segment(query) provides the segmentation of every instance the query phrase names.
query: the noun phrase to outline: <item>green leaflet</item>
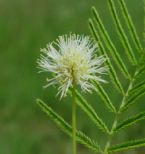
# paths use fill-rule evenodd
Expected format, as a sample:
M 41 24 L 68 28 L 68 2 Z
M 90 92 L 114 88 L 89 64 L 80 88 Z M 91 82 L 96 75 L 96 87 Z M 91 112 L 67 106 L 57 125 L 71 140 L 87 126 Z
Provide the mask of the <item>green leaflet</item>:
M 145 65 L 144 65 L 141 67 L 140 68 L 137 73 L 136 76 L 136 78 L 140 77 L 145 71 Z
M 132 97 L 128 99 L 128 100 L 121 109 L 121 112 L 125 111 L 129 106 L 135 103 L 137 99 L 138 99 L 142 96 L 145 95 L 145 88 L 142 89 L 136 93 L 135 93 L 131 96 Z
M 36 102 L 42 110 L 44 112 L 58 125 L 56 126 L 59 126 L 67 135 L 72 136 L 72 127 L 59 115 L 43 102 L 42 100 L 38 99 L 37 98 Z M 96 152 L 100 151 L 100 147 L 99 146 L 96 142 L 92 140 L 83 133 L 81 131 L 77 131 L 76 136 L 77 134 L 77 141 L 84 145 L 88 148 Z
M 142 112 L 134 116 L 129 118 L 130 119 L 125 120 L 116 126 L 116 128 L 112 131 L 118 132 L 116 131 L 120 131 L 119 130 L 134 124 L 139 121 L 145 119 L 145 112 Z
M 109 69 L 109 73 L 110 77 L 112 80 L 117 89 L 124 95 L 124 91 L 122 86 L 116 73 L 116 72 L 109 59 L 108 56 L 106 56 L 107 60 L 105 62 Z M 107 53 L 102 44 L 98 33 L 97 32 L 93 23 L 91 19 L 89 21 L 89 26 L 90 30 L 96 41 L 97 42 L 99 43 L 100 50 L 102 54 L 103 55 L 107 55 Z
M 126 35 L 123 29 L 118 16 L 116 10 L 114 3 L 112 0 L 108 0 L 109 2 L 110 9 L 115 23 L 117 31 L 123 46 L 125 50 L 125 52 L 127 55 L 129 59 L 132 63 L 132 64 L 136 65 L 137 63 L 137 61 L 134 54 L 130 44 Z
M 82 97 L 78 91 L 76 91 L 76 96 L 78 101 L 77 102 L 78 105 L 80 106 L 82 110 L 86 112 L 89 118 L 95 123 L 98 128 L 99 128 L 104 132 L 108 134 L 110 133 L 109 130 L 106 125 L 103 121 L 103 120 L 99 118 L 99 117 L 95 111 L 89 103 Z
M 96 153 L 97 153 L 102 151 L 98 144 L 90 138 L 80 131 L 77 131 L 76 135 L 77 133 L 77 141 L 81 144 L 82 144 L 88 148 L 92 150 Z
M 138 68 L 138 72 L 137 72 L 135 77 L 138 78 L 139 77 L 145 72 L 145 50 L 143 50 L 144 52 L 141 54 Z
M 140 89 L 145 87 L 145 81 L 143 81 L 139 83 L 134 86 L 129 92 L 131 94 L 138 92 L 139 89 L 140 91 Z
M 111 39 L 106 30 L 102 22 L 102 20 L 101 20 L 97 11 L 94 6 L 92 9 L 92 10 L 95 20 L 98 30 L 99 31 L 101 36 L 102 36 L 103 40 L 105 43 L 107 48 L 111 54 L 118 67 L 122 72 L 126 78 L 130 78 L 130 75 L 126 67 L 119 54 L 117 51 L 117 50 Z
M 128 41 L 128 39 L 124 32 L 119 19 L 117 14 L 116 11 L 114 3 L 112 0 L 109 0 L 109 2 L 111 10 L 116 26 L 122 42 L 125 49 L 127 49 L 126 52 L 130 60 L 135 64 L 136 64 L 136 60 L 134 54 L 130 45 Z M 119 0 L 120 4 L 121 7 L 123 11 L 122 12 L 125 19 L 127 25 L 130 32 L 131 36 L 135 36 L 133 37 L 132 38 L 135 43 L 135 46 L 137 42 L 137 44 L 140 48 L 141 49 L 142 49 L 134 27 L 132 23 L 132 21 L 127 11 L 127 9 L 123 0 Z
M 125 0 L 119 0 L 120 8 L 121 6 L 123 16 L 126 22 L 126 24 L 130 33 L 130 34 L 132 38 L 132 40 L 133 40 L 137 50 L 138 50 L 138 51 L 140 54 L 143 49 L 138 36 L 135 28 L 131 18 L 129 14 L 128 10 L 124 1 Z
M 98 92 L 99 94 L 103 100 L 105 104 L 110 111 L 114 113 L 116 113 L 116 110 L 114 106 L 109 97 L 105 91 L 98 83 L 94 82 L 94 83 L 96 86 L 95 92 L 96 90 L 97 94 Z
M 108 152 L 111 153 L 125 150 L 139 148 L 140 147 L 144 147 L 145 145 L 145 139 L 142 139 L 138 140 L 134 140 L 123 143 L 122 144 L 114 145 L 108 149 Z

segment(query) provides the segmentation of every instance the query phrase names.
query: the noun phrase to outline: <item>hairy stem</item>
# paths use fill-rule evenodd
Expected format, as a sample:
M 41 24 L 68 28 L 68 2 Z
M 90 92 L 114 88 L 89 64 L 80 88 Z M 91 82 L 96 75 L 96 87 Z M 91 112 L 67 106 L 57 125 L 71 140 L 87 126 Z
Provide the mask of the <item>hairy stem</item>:
M 73 153 L 74 154 L 76 154 L 76 100 L 75 91 L 75 87 L 73 87 L 72 92 L 72 101 L 73 99 L 72 104 L 72 130 L 73 132 L 72 133 L 73 137 L 72 135 L 73 139 L 72 138 L 73 141 L 72 140 L 73 143 L 72 149 Z

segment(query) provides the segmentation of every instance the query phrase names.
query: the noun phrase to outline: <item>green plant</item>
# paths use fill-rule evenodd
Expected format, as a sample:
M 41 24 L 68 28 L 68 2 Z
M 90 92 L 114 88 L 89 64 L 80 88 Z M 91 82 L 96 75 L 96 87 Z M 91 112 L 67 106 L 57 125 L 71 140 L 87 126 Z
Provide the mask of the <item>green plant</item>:
M 145 138 L 136 140 L 132 140 L 122 143 L 115 145 L 112 144 L 112 139 L 117 136 L 117 133 L 121 130 L 129 126 L 134 125 L 139 121 L 145 119 L 145 112 L 140 113 L 122 121 L 118 118 L 130 107 L 135 104 L 140 97 L 145 95 L 145 81 L 141 81 L 142 79 L 141 77 L 145 71 L 145 54 L 141 43 L 136 32 L 134 25 L 131 18 L 129 14 L 124 0 L 118 0 L 121 11 L 122 14 L 130 35 L 130 39 L 133 41 L 134 49 L 132 46 L 123 28 L 119 17 L 113 0 L 108 0 L 110 11 L 112 15 L 118 36 L 118 38 L 124 48 L 124 52 L 126 55 L 130 64 L 129 68 L 124 62 L 122 58 L 119 54 L 116 47 L 110 37 L 104 26 L 100 17 L 95 7 L 92 8 L 93 18 L 89 20 L 89 28 L 94 39 L 99 45 L 101 55 L 106 55 L 107 61 L 105 62 L 109 69 L 110 82 L 112 82 L 112 88 L 116 87 L 116 94 L 120 94 L 122 98 L 119 106 L 115 108 L 115 106 L 105 89 L 99 82 L 92 81 L 95 86 L 95 90 L 100 96 L 105 105 L 114 115 L 114 120 L 111 128 L 108 128 L 104 121 L 100 118 L 96 112 L 87 100 L 76 90 L 75 93 L 77 104 L 87 115 L 93 123 L 107 135 L 108 139 L 105 146 L 103 147 L 82 132 L 78 130 L 76 132 L 77 141 L 84 145 L 88 148 L 92 150 L 97 153 L 105 154 L 112 153 L 125 150 L 137 148 L 145 146 Z M 37 103 L 48 116 L 65 132 L 72 137 L 72 127 L 59 115 L 48 106 L 41 100 L 37 100 Z M 126 80 L 128 84 L 126 88 L 123 83 L 124 80 Z M 134 68 L 133 72 L 128 71 L 130 67 Z M 119 78 L 119 74 L 122 74 L 122 79 Z M 111 61 L 110 59 L 114 59 Z

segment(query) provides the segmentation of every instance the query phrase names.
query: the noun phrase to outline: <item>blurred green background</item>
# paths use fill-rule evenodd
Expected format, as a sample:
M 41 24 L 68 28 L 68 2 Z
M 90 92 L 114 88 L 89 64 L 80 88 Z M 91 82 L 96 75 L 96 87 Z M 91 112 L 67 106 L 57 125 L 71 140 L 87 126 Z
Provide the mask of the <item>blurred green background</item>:
M 71 104 L 69 98 L 65 98 L 61 102 L 55 97 L 56 89 L 51 87 L 43 90 L 42 86 L 46 83 L 45 79 L 48 74 L 37 74 L 38 71 L 36 61 L 40 54 L 40 48 L 44 48 L 47 43 L 56 39 L 58 35 L 66 34 L 71 32 L 81 34 L 89 34 L 87 19 L 92 15 L 90 9 L 92 5 L 95 5 L 99 12 L 112 38 L 117 46 L 121 48 L 118 40 L 111 25 L 112 22 L 107 5 L 107 0 L 46 0 L 0 0 L 0 79 L 0 154 L 71 154 L 71 140 L 62 132 L 55 125 L 38 107 L 35 102 L 36 98 L 41 98 L 60 114 L 69 122 L 71 122 Z M 126 0 L 130 12 L 141 40 L 143 43 L 143 29 L 144 31 L 143 18 L 144 14 L 143 7 L 143 1 L 137 0 Z M 92 137 L 97 138 L 99 142 L 103 142 L 104 138 L 100 131 L 92 124 L 84 113 L 78 109 L 78 127 Z M 120 134 L 119 140 L 145 136 L 145 126 L 144 122 L 140 122 L 139 124 L 130 130 L 127 129 L 125 133 Z M 93 103 L 94 107 L 109 126 L 111 116 L 106 110 L 103 104 L 99 103 L 101 99 L 95 94 L 90 97 Z M 93 152 L 87 151 L 84 147 L 79 145 L 78 148 L 78 154 L 93 154 Z M 141 105 L 133 107 L 131 113 L 135 113 L 145 106 L 145 105 Z M 114 101 L 120 99 L 112 91 L 111 95 Z M 145 149 L 136 151 L 132 151 L 131 154 L 144 153 Z

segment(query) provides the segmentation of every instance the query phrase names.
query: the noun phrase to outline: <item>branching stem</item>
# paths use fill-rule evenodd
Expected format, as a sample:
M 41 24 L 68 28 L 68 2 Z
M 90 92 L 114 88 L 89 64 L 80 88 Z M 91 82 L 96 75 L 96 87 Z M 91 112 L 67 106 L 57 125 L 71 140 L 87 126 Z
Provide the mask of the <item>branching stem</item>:
M 114 130 L 117 125 L 119 116 L 121 114 L 121 110 L 124 106 L 126 102 L 126 98 L 128 97 L 129 92 L 132 88 L 135 80 L 134 78 L 137 73 L 138 69 L 134 74 L 131 80 L 130 81 L 129 85 L 128 86 L 127 90 L 122 99 L 121 104 L 119 108 L 117 113 L 116 114 L 114 121 L 112 125 L 112 127 L 110 131 L 109 138 L 104 149 L 104 154 L 108 154 L 108 149 L 110 146 L 112 139 L 112 138 L 114 135 Z

